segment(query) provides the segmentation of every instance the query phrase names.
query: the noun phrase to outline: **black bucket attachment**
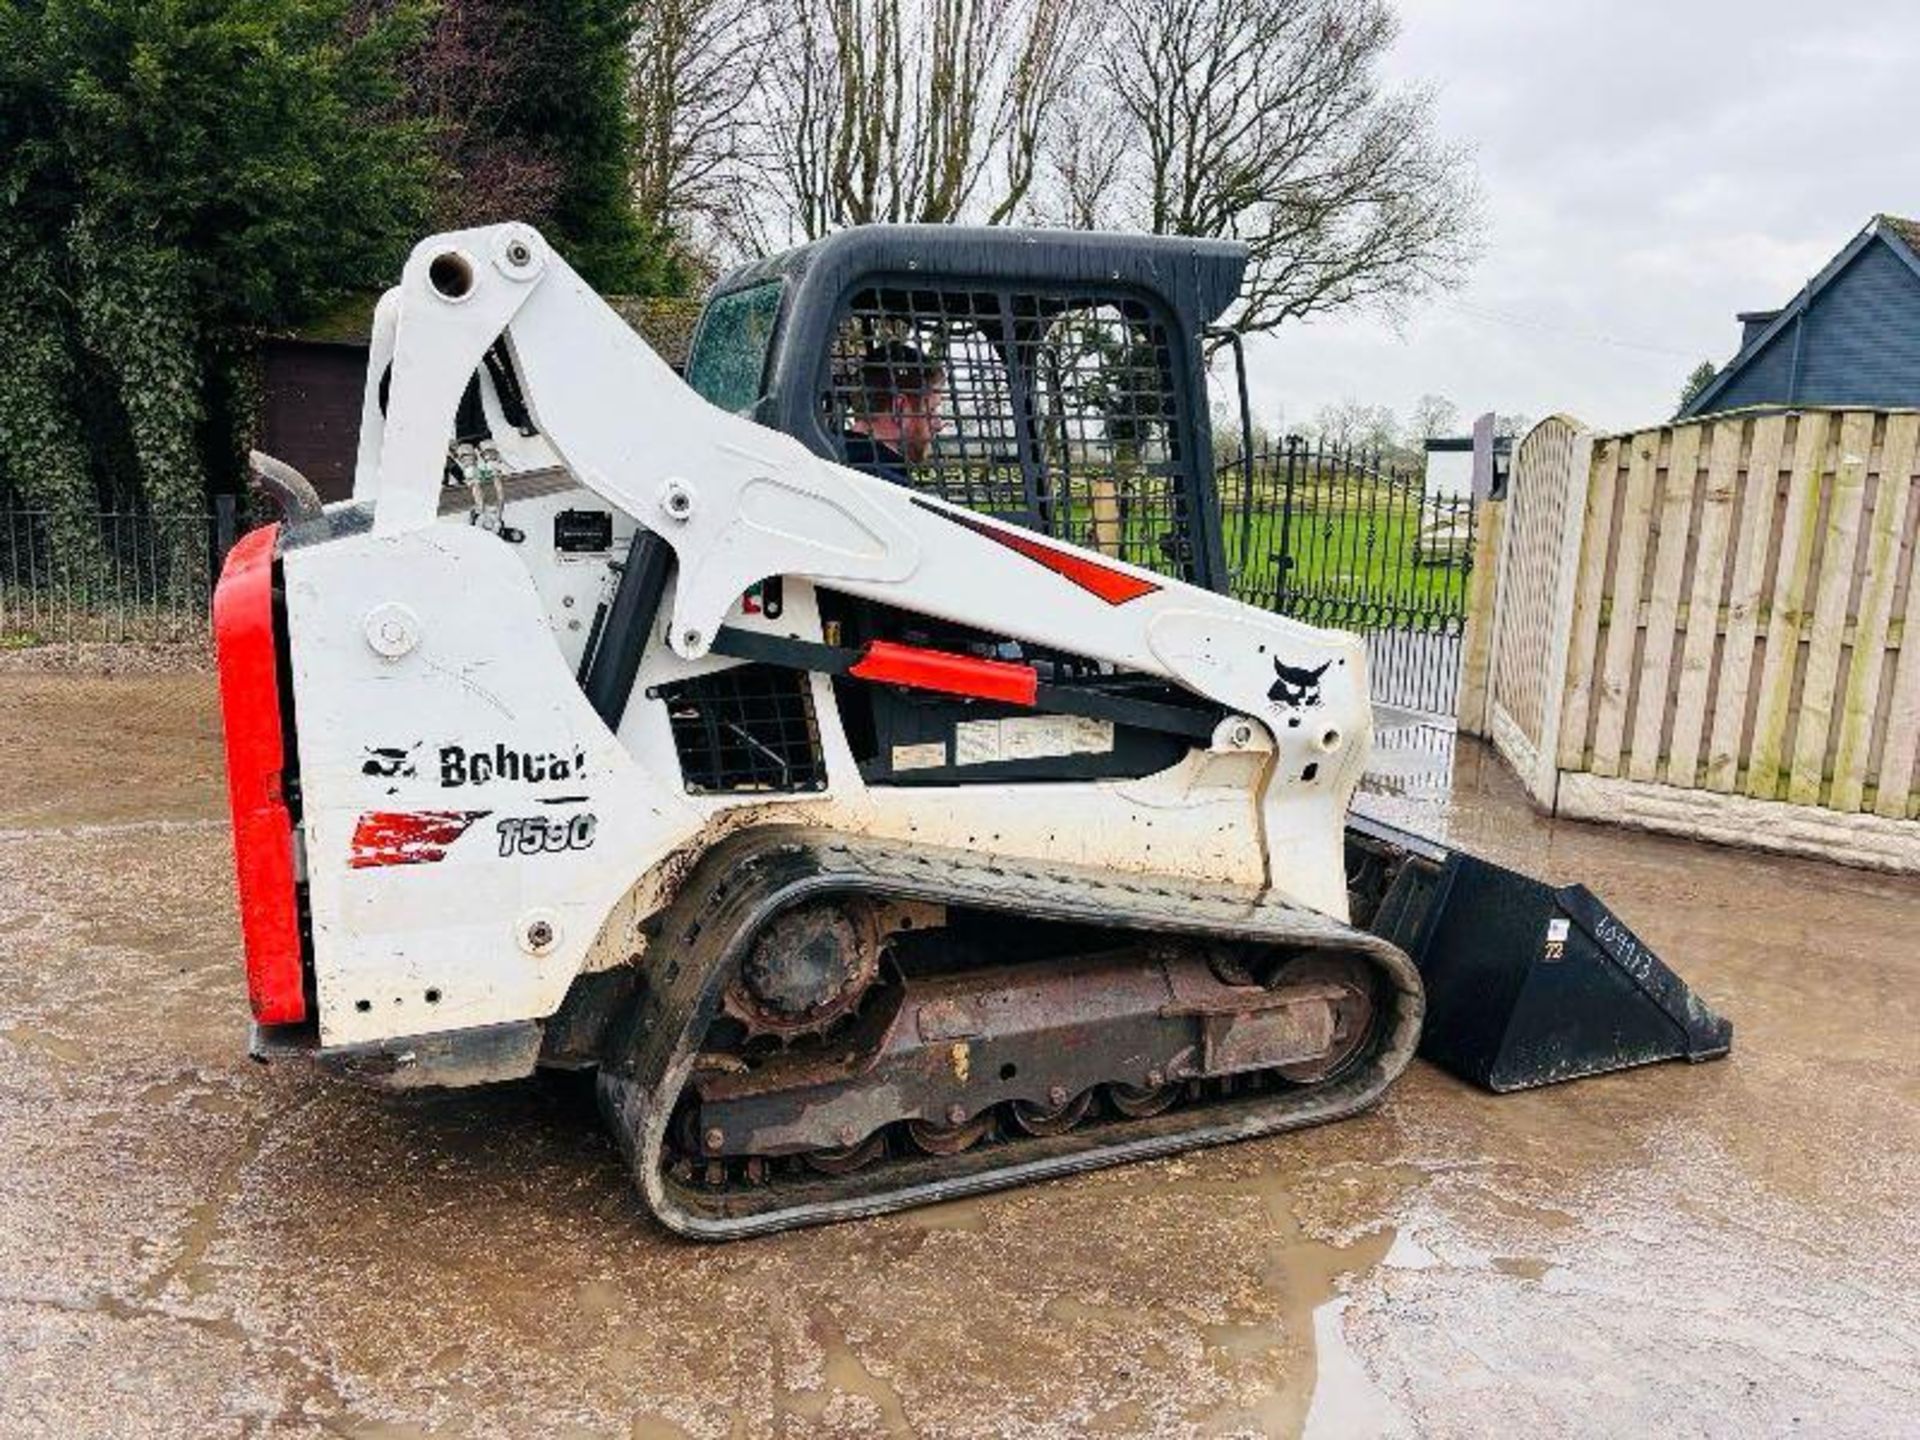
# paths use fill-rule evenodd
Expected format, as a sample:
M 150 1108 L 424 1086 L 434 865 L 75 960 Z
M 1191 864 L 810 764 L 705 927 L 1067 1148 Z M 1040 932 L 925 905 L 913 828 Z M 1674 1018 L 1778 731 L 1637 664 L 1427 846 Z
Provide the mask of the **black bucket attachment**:
M 1347 848 L 1355 921 L 1403 948 L 1418 965 L 1427 991 L 1427 1014 L 1419 1053 L 1444 1069 L 1498 1093 L 1666 1059 L 1709 1060 L 1729 1053 L 1732 1030 L 1597 898 L 1580 885 L 1558 888 L 1360 815 L 1348 823 Z

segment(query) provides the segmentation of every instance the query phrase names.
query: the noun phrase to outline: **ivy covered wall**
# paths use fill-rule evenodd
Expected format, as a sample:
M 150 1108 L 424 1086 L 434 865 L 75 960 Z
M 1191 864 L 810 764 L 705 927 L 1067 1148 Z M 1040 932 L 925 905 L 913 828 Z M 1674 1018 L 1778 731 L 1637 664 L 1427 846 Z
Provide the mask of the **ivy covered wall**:
M 537 202 L 531 215 L 605 287 L 647 289 L 659 280 L 626 185 L 624 89 L 633 0 L 443 0 L 5 0 L 0 12 L 0 505 L 44 511 L 55 560 L 85 558 L 97 510 L 203 513 L 212 493 L 235 492 L 259 407 L 257 353 L 260 336 L 293 329 L 348 292 L 390 285 L 412 244 L 468 201 Z M 543 192 L 484 194 L 487 175 L 448 165 L 448 156 L 503 153 L 450 145 L 459 127 L 491 144 L 501 135 L 554 166 Z M 435 101 L 447 74 L 468 71 L 452 38 L 471 35 L 483 11 L 502 38 L 490 87 L 453 109 Z

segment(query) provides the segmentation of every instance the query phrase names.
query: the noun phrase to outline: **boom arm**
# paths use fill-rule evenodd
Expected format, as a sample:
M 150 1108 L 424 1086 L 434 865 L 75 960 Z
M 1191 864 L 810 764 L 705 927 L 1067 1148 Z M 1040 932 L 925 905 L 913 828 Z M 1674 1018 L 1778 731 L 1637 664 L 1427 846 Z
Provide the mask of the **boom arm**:
M 375 496 L 375 532 L 390 534 L 435 523 L 451 421 L 461 391 L 491 344 L 504 333 L 534 421 L 576 479 L 664 538 L 676 556 L 668 639 L 677 654 L 693 660 L 709 653 L 724 616 L 748 587 L 770 576 L 799 576 L 849 593 L 1175 681 L 1273 730 L 1293 774 L 1319 761 L 1358 771 L 1369 727 L 1363 649 L 1355 638 L 1302 625 L 1162 576 L 1048 540 L 820 459 L 794 440 L 713 407 L 695 395 L 529 226 L 508 224 L 442 235 L 418 245 L 380 315 L 394 315 L 391 392 L 381 440 L 363 444 L 356 497 Z M 1313 726 L 1298 724 L 1300 694 L 1275 680 L 1287 673 L 1315 675 Z

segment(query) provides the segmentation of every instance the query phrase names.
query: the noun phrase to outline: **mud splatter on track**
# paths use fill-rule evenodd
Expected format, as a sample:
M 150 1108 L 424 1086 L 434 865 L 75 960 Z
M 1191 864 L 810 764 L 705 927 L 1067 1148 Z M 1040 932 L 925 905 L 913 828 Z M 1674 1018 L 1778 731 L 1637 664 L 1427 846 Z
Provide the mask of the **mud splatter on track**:
M 1418 1063 L 1380 1112 L 1344 1125 L 858 1224 L 718 1249 L 677 1243 L 646 1223 L 582 1085 L 544 1082 L 394 1101 L 292 1068 L 250 1065 L 218 766 L 217 713 L 206 677 L 38 678 L 9 671 L 0 680 L 0 1152 L 0 1416 L 9 1435 L 274 1433 L 659 1436 L 1348 1434 L 1357 1423 L 1398 1434 L 1884 1434 L 1920 1412 L 1920 1220 L 1910 1197 L 1920 1189 L 1920 885 L 1535 819 L 1498 767 L 1462 749 L 1444 812 L 1426 779 L 1395 793 L 1495 857 L 1593 885 L 1739 1025 L 1737 1055 L 1724 1065 L 1661 1067 L 1531 1094 L 1485 1097 Z

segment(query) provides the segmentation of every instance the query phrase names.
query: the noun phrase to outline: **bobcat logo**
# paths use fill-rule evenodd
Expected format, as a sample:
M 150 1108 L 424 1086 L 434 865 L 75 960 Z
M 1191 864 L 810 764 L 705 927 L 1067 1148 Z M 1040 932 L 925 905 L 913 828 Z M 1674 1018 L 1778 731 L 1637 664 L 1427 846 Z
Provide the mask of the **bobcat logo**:
M 1321 702 L 1320 679 L 1330 667 L 1331 660 L 1312 670 L 1290 667 L 1275 658 L 1274 666 L 1278 678 L 1268 693 L 1268 698 L 1284 708 L 1301 709 L 1319 706 Z
M 413 752 L 418 749 L 419 741 L 410 746 L 364 746 L 365 757 L 362 767 L 362 774 L 370 777 L 381 778 L 413 777 L 417 772 Z

